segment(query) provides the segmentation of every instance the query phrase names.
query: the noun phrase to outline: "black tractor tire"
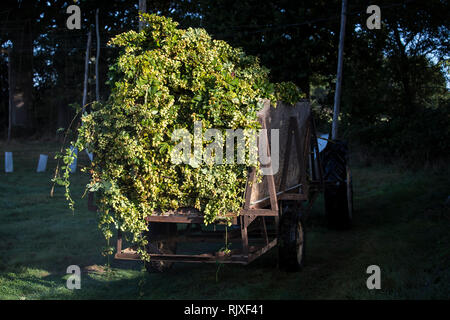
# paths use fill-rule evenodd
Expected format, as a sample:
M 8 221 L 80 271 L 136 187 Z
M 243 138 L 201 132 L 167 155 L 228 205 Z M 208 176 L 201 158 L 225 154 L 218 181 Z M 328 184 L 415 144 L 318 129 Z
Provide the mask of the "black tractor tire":
M 302 206 L 296 201 L 281 201 L 281 214 L 279 226 L 278 241 L 279 265 L 279 269 L 289 272 L 295 272 L 300 270 L 304 263 L 305 251 L 305 234 L 302 213 Z
M 175 239 L 177 232 L 177 225 L 174 223 L 160 223 L 153 222 L 149 224 L 149 230 L 147 234 L 148 243 L 146 248 L 148 253 L 153 254 L 176 254 L 177 248 L 177 243 Z M 146 270 L 150 273 L 159 273 L 164 272 L 168 270 L 173 266 L 173 262 L 162 261 L 154 260 L 150 257 L 150 261 L 145 261 L 144 263 Z
M 352 226 L 353 216 L 353 189 L 350 169 L 348 163 L 348 148 L 346 143 L 342 141 L 333 141 L 328 143 L 327 147 L 322 152 L 321 157 L 325 181 L 332 181 L 332 184 L 327 184 L 324 191 L 325 209 L 327 219 L 329 227 L 335 229 L 347 229 Z

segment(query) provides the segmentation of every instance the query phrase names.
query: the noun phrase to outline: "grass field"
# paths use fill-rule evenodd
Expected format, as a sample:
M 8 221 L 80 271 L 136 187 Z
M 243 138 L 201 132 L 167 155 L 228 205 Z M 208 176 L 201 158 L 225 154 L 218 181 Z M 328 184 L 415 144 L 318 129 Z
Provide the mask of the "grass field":
M 276 248 L 247 266 L 229 265 L 221 266 L 217 274 L 217 265 L 178 264 L 166 274 L 147 274 L 139 262 L 110 261 L 111 269 L 104 268 L 108 260 L 100 254 L 106 244 L 97 228 L 96 214 L 88 211 L 86 199 L 80 199 L 88 179 L 79 172 L 73 176 L 72 186 L 76 207 L 75 214 L 69 210 L 61 188 L 57 188 L 53 199 L 49 196 L 52 172 L 57 162 L 49 157 L 47 173 L 35 173 L 40 152 L 53 155 L 59 146 L 54 143 L 35 142 L 6 144 L 1 143 L 0 204 L 0 299 L 312 299 L 450 299 L 450 220 L 449 209 L 445 202 L 450 193 L 450 177 L 448 168 L 430 168 L 413 171 L 403 170 L 399 166 L 373 163 L 370 167 L 355 163 L 353 167 L 355 218 L 355 227 L 347 231 L 330 231 L 325 226 L 322 198 L 318 200 L 313 209 L 313 214 L 307 225 L 307 258 L 305 267 L 298 273 L 281 272 L 277 269 Z M 73 264 L 78 265 L 83 269 L 80 291 L 66 289 L 66 267 Z M 366 267 L 374 264 L 381 268 L 381 290 L 368 290 L 366 286 Z M 4 174 L 4 151 L 14 151 L 14 173 Z M 79 161 L 87 161 L 87 157 L 83 154 Z

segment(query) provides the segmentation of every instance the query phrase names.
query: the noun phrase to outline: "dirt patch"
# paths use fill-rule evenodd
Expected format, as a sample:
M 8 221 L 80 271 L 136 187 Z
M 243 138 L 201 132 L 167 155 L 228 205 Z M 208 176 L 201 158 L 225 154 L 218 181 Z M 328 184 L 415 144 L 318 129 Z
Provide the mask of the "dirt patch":
M 83 268 L 83 272 L 90 273 L 95 273 L 102 274 L 106 272 L 107 270 L 108 269 L 104 266 L 96 265 L 91 265 Z

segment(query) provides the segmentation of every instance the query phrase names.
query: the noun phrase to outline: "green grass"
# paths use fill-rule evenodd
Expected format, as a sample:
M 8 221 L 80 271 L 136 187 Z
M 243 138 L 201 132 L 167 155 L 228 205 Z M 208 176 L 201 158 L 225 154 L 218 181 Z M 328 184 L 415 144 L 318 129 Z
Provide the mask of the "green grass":
M 59 148 L 56 143 L 27 143 L 1 144 L 0 203 L 0 299 L 266 299 L 450 299 L 450 221 L 448 209 L 444 203 L 449 194 L 450 181 L 448 169 L 425 169 L 410 171 L 391 165 L 380 164 L 367 167 L 356 164 L 353 168 L 355 200 L 355 227 L 347 231 L 330 231 L 325 226 L 322 198 L 318 200 L 313 209 L 313 214 L 307 225 L 307 258 L 305 267 L 299 273 L 288 273 L 277 270 L 276 248 L 247 266 L 221 265 L 216 282 L 217 265 L 177 264 L 168 273 L 150 275 L 143 271 L 142 263 L 111 260 L 111 271 L 86 272 L 86 266 L 105 266 L 108 260 L 100 254 L 106 244 L 97 228 L 96 214 L 88 211 L 86 199 L 80 199 L 88 179 L 79 172 L 72 179 L 73 198 L 77 201 L 74 214 L 69 210 L 65 201 L 62 188 L 57 188 L 53 199 L 50 195 L 52 171 L 57 162 L 49 157 L 47 173 L 36 173 L 36 169 L 39 153 L 53 154 Z M 66 268 L 74 263 L 82 268 L 81 290 L 66 289 Z M 373 263 L 381 267 L 381 290 L 368 290 L 366 286 L 366 268 Z M 13 151 L 15 173 L 4 174 L 3 151 Z M 87 162 L 86 154 L 81 154 L 79 162 Z

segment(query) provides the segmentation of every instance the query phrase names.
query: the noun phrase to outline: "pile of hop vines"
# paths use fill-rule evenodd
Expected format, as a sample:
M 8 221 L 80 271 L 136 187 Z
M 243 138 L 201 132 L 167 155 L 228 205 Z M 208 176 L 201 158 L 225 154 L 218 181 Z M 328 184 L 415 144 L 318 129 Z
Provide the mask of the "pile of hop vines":
M 241 49 L 233 48 L 225 42 L 212 39 L 205 30 L 191 28 L 184 30 L 177 28 L 177 23 L 168 18 L 144 13 L 141 17 L 147 25 L 141 32 L 130 31 L 119 35 L 112 39 L 109 44 L 120 49 L 119 57 L 110 70 L 111 95 L 105 103 L 94 103 L 91 113 L 83 115 L 77 138 L 71 145 L 79 150 L 87 149 L 94 152 L 94 160 L 87 170 L 92 177 L 86 189 L 97 192 L 100 219 L 98 224 L 108 240 L 112 237 L 112 231 L 118 228 L 132 235 L 132 241 L 139 245 L 139 252 L 145 258 L 144 246 L 147 242 L 144 236 L 147 226 L 145 218 L 157 210 L 162 211 L 184 207 L 194 207 L 204 213 L 205 224 L 211 223 L 227 213 L 238 212 L 242 205 L 248 164 L 229 164 L 215 165 L 204 163 L 194 167 L 188 164 L 173 165 L 170 154 L 176 143 L 171 140 L 171 135 L 175 129 L 185 129 L 194 133 L 194 121 L 201 121 L 203 129 L 259 129 L 257 113 L 261 107 L 260 99 L 269 99 L 274 103 L 278 100 L 293 104 L 300 99 L 301 95 L 296 86 L 291 83 L 272 84 L 268 79 L 268 70 L 260 65 L 256 57 L 246 55 Z M 68 166 L 74 158 L 68 148 L 64 157 L 65 167 L 64 179 L 59 179 L 60 183 L 66 186 L 66 195 L 72 207 L 73 202 L 68 191 Z

